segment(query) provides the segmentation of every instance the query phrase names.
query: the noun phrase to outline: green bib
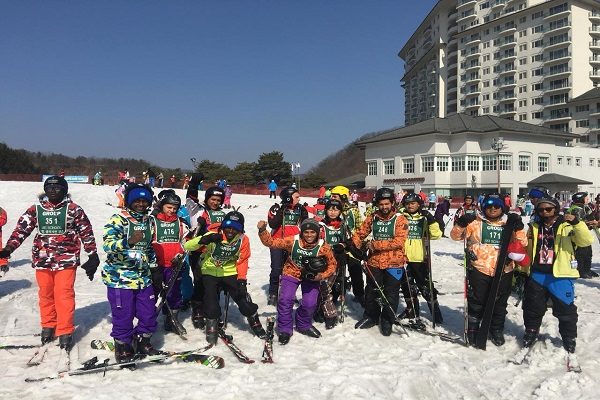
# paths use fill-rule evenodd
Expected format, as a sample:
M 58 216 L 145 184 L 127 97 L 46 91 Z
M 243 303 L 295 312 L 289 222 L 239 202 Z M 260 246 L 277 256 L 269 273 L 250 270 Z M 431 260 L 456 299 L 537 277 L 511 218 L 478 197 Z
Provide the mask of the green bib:
M 178 220 L 170 222 L 163 221 L 153 217 L 156 235 L 156 242 L 161 243 L 180 242 L 180 225 Z
M 44 235 L 60 235 L 66 233 L 67 217 L 66 219 L 68 206 L 64 206 L 58 209 L 48 210 L 39 205 L 36 206 L 37 212 L 37 223 L 39 234 Z
M 397 215 L 394 215 L 390 220 L 384 221 L 376 217 L 373 220 L 372 231 L 374 240 L 389 240 L 395 238 L 395 226 Z
M 498 226 L 489 224 L 483 220 L 482 226 L 481 237 L 482 244 L 492 245 L 495 246 L 499 246 L 503 230 L 503 226 Z
M 151 243 L 152 237 L 149 223 L 145 222 L 140 223 L 129 220 L 128 228 L 127 239 L 132 236 L 134 231 L 142 231 L 145 237 L 140 241 L 134 244 L 131 248 L 132 250 L 145 251 Z
M 325 242 L 332 245 L 339 243 L 343 243 L 345 239 L 345 227 L 343 226 L 337 229 L 329 226 L 324 226 L 325 238 Z
M 422 239 L 423 237 L 423 226 L 422 219 L 418 220 L 409 219 L 408 222 L 408 238 L 411 239 Z
M 225 216 L 225 212 L 222 210 L 206 210 L 209 219 L 208 223 L 210 224 L 217 223 L 221 223 L 223 220 Z
M 221 266 L 225 264 L 229 261 L 236 261 L 239 256 L 242 240 L 238 239 L 231 243 L 225 243 L 223 242 L 217 243 L 211 255 L 213 261 L 216 266 Z
M 300 213 L 293 210 L 285 209 L 284 212 L 283 225 L 286 226 L 291 226 L 298 225 L 300 217 Z
M 317 209 L 315 216 L 321 219 L 323 219 L 324 218 L 326 213 L 325 209 Z
M 318 256 L 319 251 L 322 245 L 323 241 L 319 239 L 319 243 L 312 249 L 305 249 L 300 246 L 300 244 L 298 237 L 294 242 L 292 249 L 290 253 L 290 257 L 294 264 L 298 266 L 302 266 L 302 259 L 309 257 L 314 257 Z
M 344 216 L 346 225 L 351 232 L 355 229 L 355 217 L 352 211 L 350 209 L 345 212 L 344 211 Z

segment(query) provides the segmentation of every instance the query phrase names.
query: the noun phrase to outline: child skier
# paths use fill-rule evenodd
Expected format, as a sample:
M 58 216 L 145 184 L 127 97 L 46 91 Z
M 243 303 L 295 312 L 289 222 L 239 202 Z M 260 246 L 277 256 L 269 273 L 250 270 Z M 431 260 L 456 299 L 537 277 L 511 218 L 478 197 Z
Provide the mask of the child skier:
M 161 353 L 152 347 L 150 339 L 157 327 L 154 292 L 152 284 L 153 269 L 157 268 L 155 251 L 152 246 L 153 226 L 147 214 L 152 203 L 153 193 L 148 186 L 138 183 L 131 183 L 124 193 L 125 209 L 111 217 L 108 223 L 104 226 L 103 247 L 107 255 L 107 259 L 102 271 L 103 282 L 107 287 L 107 296 L 112 310 L 112 330 L 111 335 L 115 340 L 115 357 L 118 363 L 131 360 L 135 353 L 153 355 Z M 134 327 L 134 317 L 139 321 Z
M 335 273 L 336 263 L 331 247 L 321 239 L 319 239 L 320 226 L 317 220 L 307 219 L 300 224 L 300 234 L 295 236 L 280 238 L 273 238 L 266 229 L 267 221 L 259 221 L 257 225 L 261 241 L 265 246 L 286 251 L 289 255 L 286 260 L 281 277 L 279 292 L 279 300 L 277 304 L 279 337 L 279 343 L 283 345 L 288 344 L 293 332 L 293 308 L 297 289 L 300 285 L 302 292 L 301 304 L 295 315 L 296 328 L 298 332 L 309 337 L 317 338 L 322 335 L 312 324 L 313 315 L 316 310 L 320 281 L 329 277 Z
M 0 208 L 0 247 L 1 249 L 3 245 L 2 242 L 2 228 L 7 222 L 7 214 L 5 210 L 1 207 Z M 0 258 L 0 277 L 8 271 L 8 258 Z
M 519 241 L 522 246 L 527 246 L 527 238 L 519 215 L 512 213 L 505 216 L 505 205 L 502 197 L 495 193 L 485 195 L 483 202 L 483 215 L 465 214 L 456 220 L 450 236 L 454 240 L 465 240 L 468 264 L 467 274 L 468 286 L 468 316 L 467 337 L 468 343 L 474 345 L 476 340 L 492 281 L 495 273 L 499 251 L 499 246 L 504 226 L 510 218 L 515 221 L 515 229 L 509 242 Z M 509 259 L 507 264 L 502 266 L 503 270 L 496 300 L 489 332 L 489 336 L 495 346 L 502 346 L 505 342 L 503 333 L 507 303 L 511 291 L 514 263 Z
M 154 269 L 152 278 L 155 297 L 160 293 L 164 282 L 168 282 L 174 273 L 172 261 L 176 256 L 184 253 L 182 244 L 189 231 L 187 225 L 182 218 L 177 217 L 177 212 L 181 204 L 181 198 L 170 189 L 161 192 L 158 203 L 159 211 L 151 220 L 153 233 L 152 246 L 155 252 L 158 266 Z M 178 317 L 182 302 L 181 287 L 181 272 L 167 295 L 166 305 L 162 311 L 165 315 L 164 328 L 166 332 L 174 332 L 180 335 L 186 334 L 186 330 L 180 322 Z M 166 310 L 167 306 L 171 309 L 170 313 Z
M 42 345 L 58 337 L 61 348 L 69 352 L 73 345 L 75 298 L 74 288 L 76 269 L 80 262 L 81 243 L 88 254 L 88 259 L 82 266 L 91 281 L 100 263 L 90 221 L 82 208 L 72 201 L 68 193 L 68 183 L 63 177 L 51 176 L 44 181 L 44 194 L 39 197 L 39 204 L 33 205 L 19 218 L 17 225 L 0 254 L 0 258 L 6 258 L 19 247 L 28 236 L 37 228 L 32 249 L 32 265 L 36 270 L 36 278 L 39 288 L 39 305 L 42 329 L 41 336 Z
M 211 344 L 216 344 L 218 336 L 218 325 L 221 314 L 219 302 L 219 294 L 222 289 L 226 290 L 239 308 L 241 314 L 247 317 L 248 323 L 256 336 L 264 338 L 266 334 L 259 319 L 257 305 L 253 303 L 247 293 L 247 278 L 248 262 L 251 254 L 249 238 L 244 234 L 244 216 L 235 210 L 226 214 L 217 232 L 210 231 L 199 237 L 189 240 L 185 245 L 185 249 L 189 251 L 199 250 L 202 252 L 201 261 L 202 283 L 204 287 L 204 311 L 206 318 L 206 340 Z
M 426 235 L 432 240 L 437 240 L 443 235 L 438 223 L 428 211 L 423 209 L 424 204 L 420 196 L 415 193 L 409 193 L 403 197 L 402 203 L 404 207 L 399 212 L 408 220 L 408 237 L 405 243 L 405 251 L 408 262 L 405 275 L 401 286 L 403 295 L 407 306 L 404 311 L 400 314 L 400 318 L 411 318 L 419 319 L 419 305 L 418 294 L 420 293 L 427 302 L 429 308 L 435 323 L 442 323 L 443 319 L 437 299 L 437 291 L 433 286 L 433 282 L 429 282 L 430 273 L 429 268 L 430 262 L 426 259 L 432 255 L 427 253 L 424 244 L 424 239 Z M 432 302 L 434 307 L 432 311 Z

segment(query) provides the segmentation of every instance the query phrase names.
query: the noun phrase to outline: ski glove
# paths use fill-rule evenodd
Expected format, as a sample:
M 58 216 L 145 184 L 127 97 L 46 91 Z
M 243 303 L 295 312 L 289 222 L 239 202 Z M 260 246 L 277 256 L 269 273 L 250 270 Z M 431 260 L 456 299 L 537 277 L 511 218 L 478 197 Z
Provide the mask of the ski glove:
M 238 292 L 241 297 L 245 297 L 247 293 L 247 280 L 242 279 L 238 279 L 237 282 L 238 288 Z
M 206 220 L 201 216 L 197 218 L 197 224 L 198 229 L 197 232 L 202 233 L 204 233 L 206 230 Z
M 98 267 L 100 262 L 99 257 L 97 253 L 93 253 L 89 255 L 88 259 L 85 263 L 81 265 L 81 268 L 84 269 L 90 281 L 92 281 L 94 277 L 94 275 Z
M 12 249 L 8 247 L 3 248 L 5 249 L 0 250 L 0 258 L 9 258 L 12 252 Z
M 151 272 L 152 284 L 155 290 L 155 294 L 159 292 L 163 289 L 163 270 L 162 268 L 157 266 L 157 267 L 151 269 Z
M 364 261 L 366 261 L 368 258 L 365 251 L 356 247 L 350 240 L 348 243 L 348 249 L 352 256 L 359 260 Z
M 200 239 L 198 243 L 202 245 L 207 245 L 210 243 L 220 243 L 222 240 L 222 235 L 217 233 L 212 233 L 204 235 L 201 239 Z
M 507 218 L 507 224 L 509 223 L 513 223 L 514 225 L 514 230 L 517 231 L 522 230 L 524 229 L 524 225 L 521 218 L 522 217 L 515 213 L 508 213 Z
M 476 218 L 475 214 L 466 214 L 456 219 L 455 224 L 463 228 L 465 228 L 472 222 L 476 219 Z
M 342 254 L 344 253 L 346 249 L 344 245 L 341 243 L 336 243 L 331 246 L 335 254 Z
M 421 215 L 426 218 L 428 226 L 429 225 L 431 225 L 436 222 L 434 218 L 431 213 L 430 213 L 426 210 L 421 210 Z

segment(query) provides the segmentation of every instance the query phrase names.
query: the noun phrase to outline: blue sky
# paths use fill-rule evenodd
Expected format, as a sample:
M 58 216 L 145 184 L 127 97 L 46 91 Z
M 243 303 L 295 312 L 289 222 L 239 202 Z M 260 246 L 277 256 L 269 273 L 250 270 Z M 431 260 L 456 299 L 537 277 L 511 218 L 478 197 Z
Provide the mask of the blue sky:
M 190 158 L 208 159 L 233 166 L 242 161 L 255 161 L 262 152 L 282 151 L 287 161 L 301 162 L 303 171 L 363 134 L 403 124 L 403 91 L 399 83 L 404 69 L 397 53 L 436 1 L 372 1 L 277 1 L 273 0 L 245 1 L 23 1 L 0 0 L 0 139 L 13 148 L 75 155 L 142 158 L 162 166 L 191 168 Z

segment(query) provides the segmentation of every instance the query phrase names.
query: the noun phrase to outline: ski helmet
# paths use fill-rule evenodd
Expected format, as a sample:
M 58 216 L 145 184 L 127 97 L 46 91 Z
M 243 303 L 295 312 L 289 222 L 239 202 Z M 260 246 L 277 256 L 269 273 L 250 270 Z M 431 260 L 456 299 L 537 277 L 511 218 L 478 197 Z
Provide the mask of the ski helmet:
M 60 186 L 63 190 L 65 194 L 68 193 L 68 184 L 64 177 L 62 177 L 54 175 L 47 178 L 44 183 L 44 191 L 46 191 L 47 187 L 51 185 L 55 185 Z
M 314 219 L 310 218 L 303 220 L 300 226 L 300 231 L 303 232 L 307 230 L 312 230 L 318 233 L 320 232 L 320 225 L 318 221 Z
M 297 188 L 293 187 L 289 186 L 291 187 L 286 187 L 281 190 L 279 195 L 281 199 L 281 201 L 285 204 L 291 204 L 292 202 L 292 198 L 293 194 L 298 192 Z
M 325 198 L 318 198 L 317 200 L 317 204 L 321 205 L 325 205 L 326 203 L 326 202 Z
M 205 193 L 205 198 L 204 202 L 206 203 L 209 199 L 211 197 L 215 196 L 220 197 L 221 201 L 221 205 L 223 203 L 225 195 L 223 189 L 217 186 L 212 186 L 207 189 Z
M 232 211 L 227 213 L 221 223 L 221 229 L 231 228 L 239 232 L 244 232 L 244 221 L 245 223 L 244 217 L 240 212 L 236 211 Z
M 545 203 L 549 204 L 553 206 L 557 212 L 560 210 L 560 204 L 557 199 L 554 198 L 549 196 L 543 196 L 545 197 L 540 198 L 537 203 L 536 205 L 536 209 L 537 211 L 540 207 L 541 209 L 541 204 Z
M 325 210 L 326 210 L 330 208 L 336 208 L 341 211 L 342 209 L 343 211 L 343 204 L 339 200 L 333 199 L 329 199 L 331 200 L 328 200 L 325 206 Z
M 402 204 L 405 206 L 407 203 L 412 202 L 417 202 L 420 206 L 424 204 L 423 200 L 419 194 L 417 193 L 412 192 L 405 195 L 402 200 Z
M 131 183 L 127 185 L 125 191 L 124 196 L 127 207 L 130 207 L 133 202 L 139 199 L 143 199 L 147 201 L 149 205 L 152 204 L 153 198 L 153 193 L 152 189 L 148 186 L 144 184 L 140 183 Z
M 159 192 L 158 196 L 160 208 L 166 204 L 170 204 L 176 206 L 178 209 L 181 205 L 181 198 L 176 194 L 174 190 L 171 189 L 165 190 Z
M 394 203 L 395 199 L 394 193 L 392 189 L 385 187 L 384 187 L 377 190 L 374 197 L 375 203 L 377 203 L 382 200 L 386 199 L 392 201 L 390 202 Z
M 330 190 L 331 195 L 339 195 L 342 200 L 347 201 L 348 198 L 350 193 L 348 188 L 340 185 L 335 187 Z
M 474 201 L 474 197 L 472 195 L 466 194 L 468 195 L 465 195 L 464 199 L 465 203 L 467 199 L 469 199 L 473 201 Z
M 585 204 L 585 199 L 588 195 L 588 193 L 586 192 L 578 192 L 572 195 L 572 202 L 576 204 Z
M 505 205 L 502 197 L 497 193 L 488 193 L 484 198 L 482 207 L 484 210 L 489 207 L 492 206 L 496 206 L 503 210 L 504 213 Z
M 302 277 L 309 280 L 314 280 L 318 274 L 324 272 L 327 268 L 327 259 L 323 256 L 316 256 L 314 257 L 307 257 L 302 259 Z
M 533 198 L 537 198 L 537 199 L 549 196 L 549 193 L 547 189 L 538 187 L 534 187 L 530 191 L 529 190 L 528 197 Z

